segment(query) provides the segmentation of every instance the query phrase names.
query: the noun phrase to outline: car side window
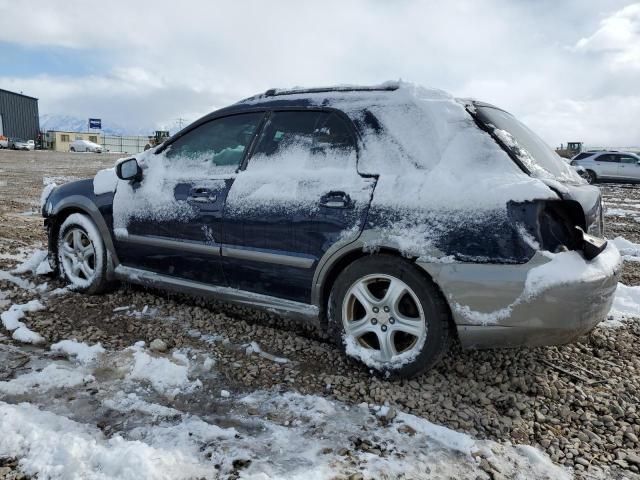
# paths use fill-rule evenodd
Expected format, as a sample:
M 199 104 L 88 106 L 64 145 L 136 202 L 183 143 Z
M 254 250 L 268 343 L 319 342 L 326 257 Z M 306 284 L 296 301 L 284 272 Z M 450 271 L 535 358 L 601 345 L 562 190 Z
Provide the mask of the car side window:
M 210 121 L 190 131 L 170 145 L 166 152 L 167 158 L 174 162 L 180 162 L 180 168 L 205 168 L 208 173 L 233 173 L 240 166 L 246 150 L 249 146 L 263 117 L 263 113 L 251 113 L 231 116 Z
M 639 159 L 635 157 L 628 155 L 619 155 L 620 161 L 621 163 L 630 164 L 634 164 L 638 163 Z
M 294 149 L 302 149 L 298 153 L 305 158 L 310 155 L 313 159 L 313 163 L 320 167 L 338 158 L 355 153 L 355 141 L 347 124 L 338 114 L 329 112 L 303 111 L 288 111 L 283 112 L 274 112 L 266 125 L 253 155 L 270 157 Z
M 608 154 L 602 154 L 596 158 L 596 161 L 601 162 L 616 162 L 618 161 L 615 157 L 614 155 Z

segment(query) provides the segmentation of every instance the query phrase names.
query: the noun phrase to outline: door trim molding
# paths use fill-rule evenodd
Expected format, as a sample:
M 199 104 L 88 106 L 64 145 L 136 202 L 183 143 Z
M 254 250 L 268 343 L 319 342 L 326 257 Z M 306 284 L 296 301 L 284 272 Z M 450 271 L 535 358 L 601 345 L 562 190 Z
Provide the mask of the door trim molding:
M 117 240 L 125 242 L 161 248 L 166 248 L 180 250 L 194 253 L 198 253 L 216 256 L 220 256 L 220 245 L 199 243 L 185 240 L 181 241 L 156 236 L 136 235 L 129 234 L 125 235 L 120 234 L 116 236 Z
M 185 240 L 177 240 L 158 236 L 136 235 L 126 234 L 119 230 L 116 234 L 116 239 L 120 241 L 160 248 L 166 248 L 214 256 L 220 256 L 237 259 L 275 264 L 307 269 L 312 267 L 316 260 L 314 257 L 289 255 L 258 249 L 245 248 L 239 246 L 224 244 L 207 244 Z
M 273 253 L 261 250 L 248 249 L 234 246 L 229 246 L 222 244 L 222 256 L 232 258 L 243 260 L 263 262 L 308 269 L 314 264 L 315 258 Z

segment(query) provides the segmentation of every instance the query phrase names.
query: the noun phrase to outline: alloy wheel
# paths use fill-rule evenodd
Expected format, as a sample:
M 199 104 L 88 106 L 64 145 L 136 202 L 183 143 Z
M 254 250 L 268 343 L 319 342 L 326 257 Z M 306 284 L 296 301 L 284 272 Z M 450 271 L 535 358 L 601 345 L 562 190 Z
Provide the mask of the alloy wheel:
M 382 274 L 372 274 L 359 279 L 348 290 L 343 300 L 342 315 L 345 334 L 355 340 L 358 345 L 368 350 L 375 359 L 382 362 L 389 362 L 399 355 L 415 353 L 417 355 L 422 347 L 427 334 L 426 320 L 423 309 L 414 291 L 403 281 L 393 276 Z
M 85 231 L 79 228 L 71 228 L 64 236 L 62 244 L 59 248 L 64 270 L 72 283 L 85 283 L 92 280 L 95 274 L 96 254 L 95 248 Z

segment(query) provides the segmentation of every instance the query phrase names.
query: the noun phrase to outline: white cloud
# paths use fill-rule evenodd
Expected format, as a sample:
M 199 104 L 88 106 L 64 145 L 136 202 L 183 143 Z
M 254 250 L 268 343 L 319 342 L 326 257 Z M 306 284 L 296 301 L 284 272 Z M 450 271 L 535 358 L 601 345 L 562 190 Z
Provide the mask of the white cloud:
M 599 29 L 589 37 L 582 38 L 577 42 L 575 47 L 577 51 L 594 53 L 604 55 L 613 67 L 620 68 L 630 68 L 640 70 L 640 3 L 635 3 L 627 6 L 601 21 Z
M 630 122 L 637 120 L 638 78 L 632 70 L 621 76 L 615 65 L 631 65 L 638 48 L 637 5 L 624 0 L 567 1 L 561 7 L 551 0 L 516 2 L 505 0 L 438 2 L 365 0 L 312 2 L 247 0 L 242 2 L 193 0 L 164 6 L 159 1 L 144 0 L 134 3 L 115 0 L 96 10 L 79 0 L 68 0 L 63 10 L 54 1 L 32 0 L 28 21 L 24 21 L 24 9 L 9 0 L 0 0 L 0 40 L 34 48 L 55 46 L 67 48 L 70 55 L 93 53 L 104 71 L 80 76 L 0 76 L 0 85 L 40 97 L 41 112 L 73 114 L 80 116 L 98 115 L 132 127 L 170 125 L 178 116 L 190 119 L 271 87 L 308 86 L 342 83 L 374 83 L 399 78 L 448 90 L 455 94 L 480 98 L 504 107 L 525 120 L 552 145 L 576 139 L 591 143 L 640 143 Z M 585 113 L 601 118 L 584 118 Z

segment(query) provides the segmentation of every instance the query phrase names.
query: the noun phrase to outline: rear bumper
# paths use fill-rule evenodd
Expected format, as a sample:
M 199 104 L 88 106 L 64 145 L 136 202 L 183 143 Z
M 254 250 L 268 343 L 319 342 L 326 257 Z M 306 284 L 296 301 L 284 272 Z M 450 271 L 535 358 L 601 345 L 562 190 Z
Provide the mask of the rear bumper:
M 539 253 L 529 262 L 523 265 L 437 264 L 417 263 L 434 278 L 447 298 L 457 327 L 458 336 L 463 348 L 485 348 L 552 345 L 568 343 L 589 332 L 600 322 L 605 319 L 613 301 L 620 271 L 620 255 L 611 244 L 603 254 L 607 256 L 606 268 L 598 257 L 592 261 L 582 260 L 588 274 L 577 272 L 574 278 L 564 272 L 563 281 L 531 296 L 524 295 L 527 276 L 533 269 L 550 261 Z

